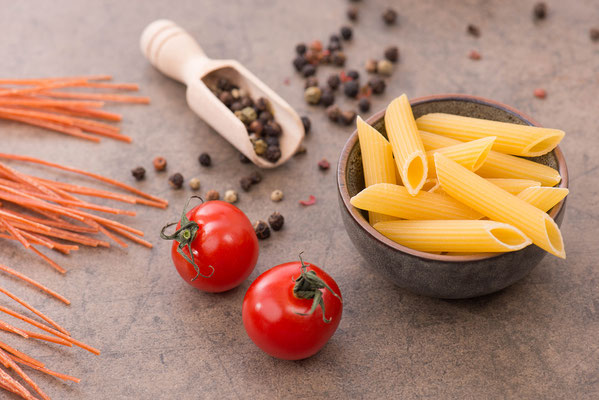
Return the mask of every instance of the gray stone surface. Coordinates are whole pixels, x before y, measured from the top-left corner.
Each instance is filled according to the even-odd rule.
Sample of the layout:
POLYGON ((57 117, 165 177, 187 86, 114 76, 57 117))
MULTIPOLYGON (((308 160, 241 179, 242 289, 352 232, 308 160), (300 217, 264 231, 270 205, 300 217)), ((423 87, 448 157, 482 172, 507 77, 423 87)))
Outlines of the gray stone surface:
POLYGON ((320 172, 315 163, 324 156, 334 163, 351 129, 330 125, 321 111, 303 104, 301 81, 289 65, 295 43, 326 37, 345 22, 346 1, 95 1, 2 1, 0 16, 0 76, 19 77, 112 73, 118 81, 135 81, 153 101, 150 106, 112 106, 124 114, 123 131, 135 138, 131 146, 108 140, 99 145, 1 121, 2 151, 39 156, 132 182, 129 170, 139 164, 148 167, 148 178, 139 187, 168 198, 172 205, 167 211, 141 208, 131 224, 144 230, 156 247, 152 251, 140 247, 81 250, 68 257, 55 256, 70 272, 60 277, 32 255, 25 254, 16 244, 2 242, 1 262, 26 272, 69 297, 74 304, 67 308, 3 276, 2 283, 56 319, 79 338, 102 349, 100 358, 80 350, 34 345, 1 333, 2 338, 56 369, 82 378, 81 385, 67 384, 32 373, 38 383, 55 399, 204 398, 597 398, 599 394, 599 303, 597 174, 599 170, 597 130, 599 47, 589 41, 588 29, 596 23, 597 2, 549 2, 549 19, 535 25, 531 20, 532 2, 407 0, 395 5, 400 13, 399 26, 383 27, 379 15, 390 1, 363 0, 353 42, 347 46, 348 67, 360 67, 367 57, 379 57, 387 44, 399 44, 402 55, 385 95, 374 100, 373 112, 404 91, 411 97, 448 92, 476 94, 512 105, 547 126, 560 127, 568 132, 563 145, 571 176, 569 204, 562 228, 568 256, 565 262, 549 256, 525 279, 500 293, 472 300, 444 301, 411 295, 368 271, 344 232, 337 204, 334 171, 320 172), (264 172, 265 180, 248 194, 242 193, 239 206, 254 221, 278 209, 286 218, 286 227, 262 243, 258 265, 248 281, 235 290, 217 296, 197 292, 180 279, 171 264, 168 243, 159 243, 158 232, 163 222, 176 218, 190 190, 170 191, 166 175, 151 171, 151 159, 160 153, 169 160, 169 173, 180 171, 187 179, 199 175, 203 190, 237 188, 239 176, 252 169, 238 162, 235 150, 186 108, 183 87, 157 73, 141 55, 137 44, 144 25, 159 17, 172 18, 192 32, 210 56, 237 58, 299 110, 312 116, 313 132, 306 141, 308 152, 276 170, 264 172), (345 299, 345 313, 338 332, 319 354, 303 362, 282 362, 266 356, 247 339, 241 323, 241 300, 252 279, 273 265, 295 258, 304 249, 306 259, 326 269, 338 281, 345 299), (195 160, 201 150, 212 153, 214 166, 203 170, 195 160), (477 22, 483 34, 478 40, 465 34, 467 23, 477 22), (267 196, 277 187, 287 195, 282 203, 272 204, 267 196), (297 202, 313 193, 318 199, 317 205, 303 209, 297 202), (531 95, 536 87, 546 88, 549 97, 542 102, 531 95), (483 58, 475 63, 466 57, 472 48, 479 50, 483 58))

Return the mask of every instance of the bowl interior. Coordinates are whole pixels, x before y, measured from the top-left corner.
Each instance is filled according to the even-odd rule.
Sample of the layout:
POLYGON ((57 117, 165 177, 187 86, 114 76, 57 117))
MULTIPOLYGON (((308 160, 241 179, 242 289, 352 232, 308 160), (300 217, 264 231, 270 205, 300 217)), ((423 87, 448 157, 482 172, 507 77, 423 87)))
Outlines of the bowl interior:
MULTIPOLYGON (((413 100, 411 103, 415 119, 429 113, 445 113, 526 125, 539 125, 525 115, 505 105, 487 100, 465 95, 445 95, 413 100)), ((339 164, 345 163, 345 173, 343 178, 345 182, 345 187, 350 198, 365 188, 364 177, 360 147, 355 131, 347 142, 351 147, 346 158, 342 157, 339 164)), ((567 188, 567 170, 561 152, 558 148, 546 155, 527 159, 544 164, 559 170, 563 180, 558 186, 567 188)), ((368 224, 368 215, 367 211, 356 209, 346 201, 346 206, 350 207, 350 212, 366 230, 378 239, 387 242, 391 242, 368 224)), ((387 137, 384 122, 384 110, 370 117, 367 121, 384 136, 387 137)), ((465 261, 464 256, 434 255, 409 249, 411 253, 426 258, 431 258, 449 261, 465 261)), ((480 255, 466 256, 470 259, 476 258, 480 259, 493 257, 502 254, 480 253, 480 255)), ((554 218, 561 207, 563 200, 548 213, 554 218)), ((396 249, 406 251, 405 247, 391 241, 396 249)), ((343 187, 339 187, 342 192, 343 187)))

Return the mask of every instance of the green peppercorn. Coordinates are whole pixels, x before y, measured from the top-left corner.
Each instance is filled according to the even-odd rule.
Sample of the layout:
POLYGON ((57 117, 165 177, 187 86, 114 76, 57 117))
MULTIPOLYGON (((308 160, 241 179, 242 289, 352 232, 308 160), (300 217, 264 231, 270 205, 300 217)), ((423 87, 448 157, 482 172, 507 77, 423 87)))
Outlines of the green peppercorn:
POLYGON ((377 72, 382 75, 386 76, 390 76, 392 74, 393 70, 393 65, 389 60, 383 59, 385 60, 380 60, 377 65, 377 72))
POLYGON ((272 192, 270 197, 273 202, 279 202, 283 200, 284 195, 282 191, 278 189, 277 189, 272 192))
POLYGON ((241 110, 242 118, 240 118, 245 124, 249 124, 257 119, 257 114, 255 110, 250 106, 248 106, 241 110))
POLYGON ((318 104, 320 101, 322 93, 320 88, 316 87, 310 87, 306 89, 304 93, 304 97, 307 103, 314 105, 318 104))
POLYGON ((198 190, 200 187, 200 180, 196 177, 195 177, 191 179, 190 178, 189 185, 192 190, 198 190))
POLYGON ((257 155, 263 155, 266 151, 268 146, 264 140, 260 139, 259 139, 254 142, 254 150, 257 155))
POLYGON ((224 195, 223 201, 230 203, 236 203, 238 200, 238 196, 236 191, 232 190, 227 190, 224 195))

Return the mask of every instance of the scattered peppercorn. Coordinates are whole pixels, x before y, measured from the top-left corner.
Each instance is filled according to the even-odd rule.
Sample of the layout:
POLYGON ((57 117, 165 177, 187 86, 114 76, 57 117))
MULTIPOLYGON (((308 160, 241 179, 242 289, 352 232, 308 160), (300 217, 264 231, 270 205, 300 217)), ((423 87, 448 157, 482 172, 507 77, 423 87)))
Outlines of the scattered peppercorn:
POLYGON ((331 61, 335 66, 342 67, 344 66, 346 61, 346 57, 344 53, 341 51, 334 51, 331 57, 331 61))
POLYGON ((377 61, 373 59, 370 59, 366 61, 365 66, 365 70, 369 73, 376 73, 377 71, 377 61))
POLYGON ((296 52, 298 55, 302 55, 306 53, 307 47, 304 43, 300 43, 296 45, 296 52))
POLYGON ((248 191, 250 190, 251 186, 253 183, 251 177, 247 176, 240 179, 240 185, 243 190, 247 192, 248 191))
POLYGON ((270 197, 272 201, 277 202, 279 202, 283 200, 284 195, 282 191, 278 189, 277 189, 272 192, 270 197))
POLYGON ((299 55, 293 60, 293 64, 295 68, 298 72, 301 72, 302 70, 308 63, 307 59, 303 56, 305 55, 299 55))
POLYGON ((354 6, 350 6, 347 10, 347 15, 348 19, 352 21, 356 21, 358 18, 358 8, 354 6))
POLYGON ((270 229, 266 222, 260 220, 255 222, 254 227, 254 228, 257 238, 261 240, 266 239, 270 237, 270 229))
POLYGON ((382 15, 382 18, 386 25, 392 25, 396 23, 397 17, 397 12, 391 8, 387 8, 382 15))
POLYGON ((166 169, 167 163, 166 159, 162 157, 156 157, 153 161, 153 165, 156 171, 163 171, 166 169))
POLYGON ((393 64, 388 60, 385 59, 383 60, 378 61, 377 66, 377 72, 382 75, 386 76, 390 76, 392 74, 393 70, 393 64))
POLYGON ((327 80, 327 84, 332 90, 336 90, 339 86, 341 82, 339 76, 336 74, 331 74, 327 80))
POLYGON ((382 78, 378 77, 372 77, 368 82, 368 86, 373 90, 371 91, 375 94, 382 94, 385 90, 386 86, 385 82, 382 78))
POLYGON ((353 80, 349 81, 344 84, 344 92, 347 97, 354 98, 356 97, 359 91, 359 84, 357 81, 353 80))
POLYGON ((479 27, 473 24, 469 24, 467 27, 467 33, 476 38, 480 37, 480 31, 479 27))
POLYGON ((301 71, 303 76, 306 77, 308 77, 313 75, 316 73, 316 69, 314 65, 310 64, 306 64, 306 65, 302 67, 301 71))
POLYGON ((199 157, 199 163, 203 166, 207 167, 211 165, 211 158, 209 154, 207 153, 201 153, 199 157))
POLYGON ((327 49, 331 52, 342 50, 343 47, 340 41, 330 41, 327 47, 327 49))
POLYGON ((330 163, 324 158, 318 162, 318 166, 320 170, 328 170, 330 167, 330 163))
POLYGON ((338 106, 334 105, 330 105, 326 110, 327 117, 333 122, 338 122, 341 116, 341 111, 338 106))
POLYGON ((320 102, 322 93, 320 88, 316 87, 310 87, 306 89, 304 93, 304 97, 307 103, 314 105, 318 104, 320 102))
POLYGON ((261 182, 262 180, 262 175, 257 171, 253 171, 249 176, 252 181, 253 184, 257 184, 261 182))
POLYGON ((227 190, 224 195, 223 201, 230 203, 236 203, 238 200, 238 195, 236 191, 232 190, 227 190))
POLYGON ((353 80, 359 80, 359 78, 360 76, 358 71, 354 70, 349 70, 345 75, 353 80))
POLYGON ((534 5, 533 11, 533 15, 535 20, 542 20, 546 18, 547 14, 547 7, 546 3, 542 2, 539 2, 534 5))
POLYGON ((593 42, 598 42, 599 40, 599 28, 591 28, 589 32, 590 38, 593 42))
POLYGON ((482 58, 481 54, 477 51, 476 50, 472 50, 469 54, 469 58, 472 60, 480 60, 482 58))
POLYGON ((134 168, 131 172, 134 178, 138 181, 143 180, 145 176, 145 172, 146 172, 145 168, 141 167, 134 168))
POLYGON ((353 33, 353 31, 351 27, 347 26, 343 26, 340 30, 341 37, 345 40, 351 40, 353 33))
POLYGON ((308 77, 305 82, 305 89, 309 88, 310 87, 318 87, 318 83, 319 83, 317 78, 313 76, 309 77, 308 77))
POLYGON ((209 190, 206 194, 206 201, 208 201, 219 200, 220 196, 219 192, 215 190, 209 190))
POLYGON ((364 112, 368 112, 370 110, 371 106, 370 100, 367 98, 361 98, 358 103, 358 108, 359 106, 360 111, 364 112))
POLYGON ((280 148, 278 144, 278 138, 277 140, 277 144, 275 145, 270 145, 268 146, 264 156, 265 156, 266 160, 272 163, 274 163, 278 161, 281 157, 281 152, 280 148))
POLYGON ((321 102, 323 106, 327 107, 334 103, 335 99, 335 95, 331 89, 325 89, 323 90, 322 91, 321 102))
POLYGON ((176 189, 180 189, 182 187, 184 180, 183 176, 179 173, 175 173, 169 177, 169 181, 172 187, 176 189))
POLYGON ((242 153, 239 153, 239 159, 241 163, 246 164, 251 162, 251 160, 242 153))
POLYGON ((260 135, 263 129, 263 125, 262 124, 259 120, 254 120, 256 121, 251 122, 249 126, 248 127, 248 131, 254 133, 258 135, 260 135))
POLYGON ((398 61, 399 57, 399 52, 398 47, 394 46, 389 46, 391 47, 386 48, 384 52, 384 55, 386 59, 394 63, 398 61))
POLYGON ((189 185, 192 190, 198 190, 200 187, 200 180, 196 177, 192 178, 191 178, 189 182, 189 185))
POLYGON ((347 126, 351 125, 354 121, 356 117, 356 112, 352 111, 353 110, 349 110, 341 113, 340 122, 347 126))
POLYGON ((547 91, 541 88, 536 88, 533 93, 535 97, 539 98, 540 99, 545 99, 547 95, 547 91))
POLYGON ((305 134, 307 134, 310 132, 311 128, 311 120, 306 116, 302 116, 301 119, 304 129, 305 134))
POLYGON ((284 222, 284 218, 279 212, 275 212, 269 216, 268 221, 269 224, 273 231, 278 231, 283 228, 284 222))

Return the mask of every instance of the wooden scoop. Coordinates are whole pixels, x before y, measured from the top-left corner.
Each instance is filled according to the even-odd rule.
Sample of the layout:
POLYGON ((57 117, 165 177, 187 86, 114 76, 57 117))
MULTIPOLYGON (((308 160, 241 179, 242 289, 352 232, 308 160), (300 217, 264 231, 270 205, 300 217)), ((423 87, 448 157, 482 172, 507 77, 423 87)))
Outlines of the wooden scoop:
POLYGON ((295 154, 304 136, 304 129, 300 118, 288 103, 237 61, 233 60, 214 60, 207 57, 199 45, 188 33, 171 21, 167 20, 157 20, 148 25, 143 31, 140 42, 142 52, 152 65, 166 75, 187 85, 186 97, 189 106, 195 112, 257 166, 264 168, 272 168, 282 164, 295 154), (265 96, 270 102, 273 115, 282 128, 280 140, 281 158, 274 164, 256 154, 244 124, 213 94, 209 87, 215 87, 218 78, 226 78, 244 90, 254 99, 265 96))

